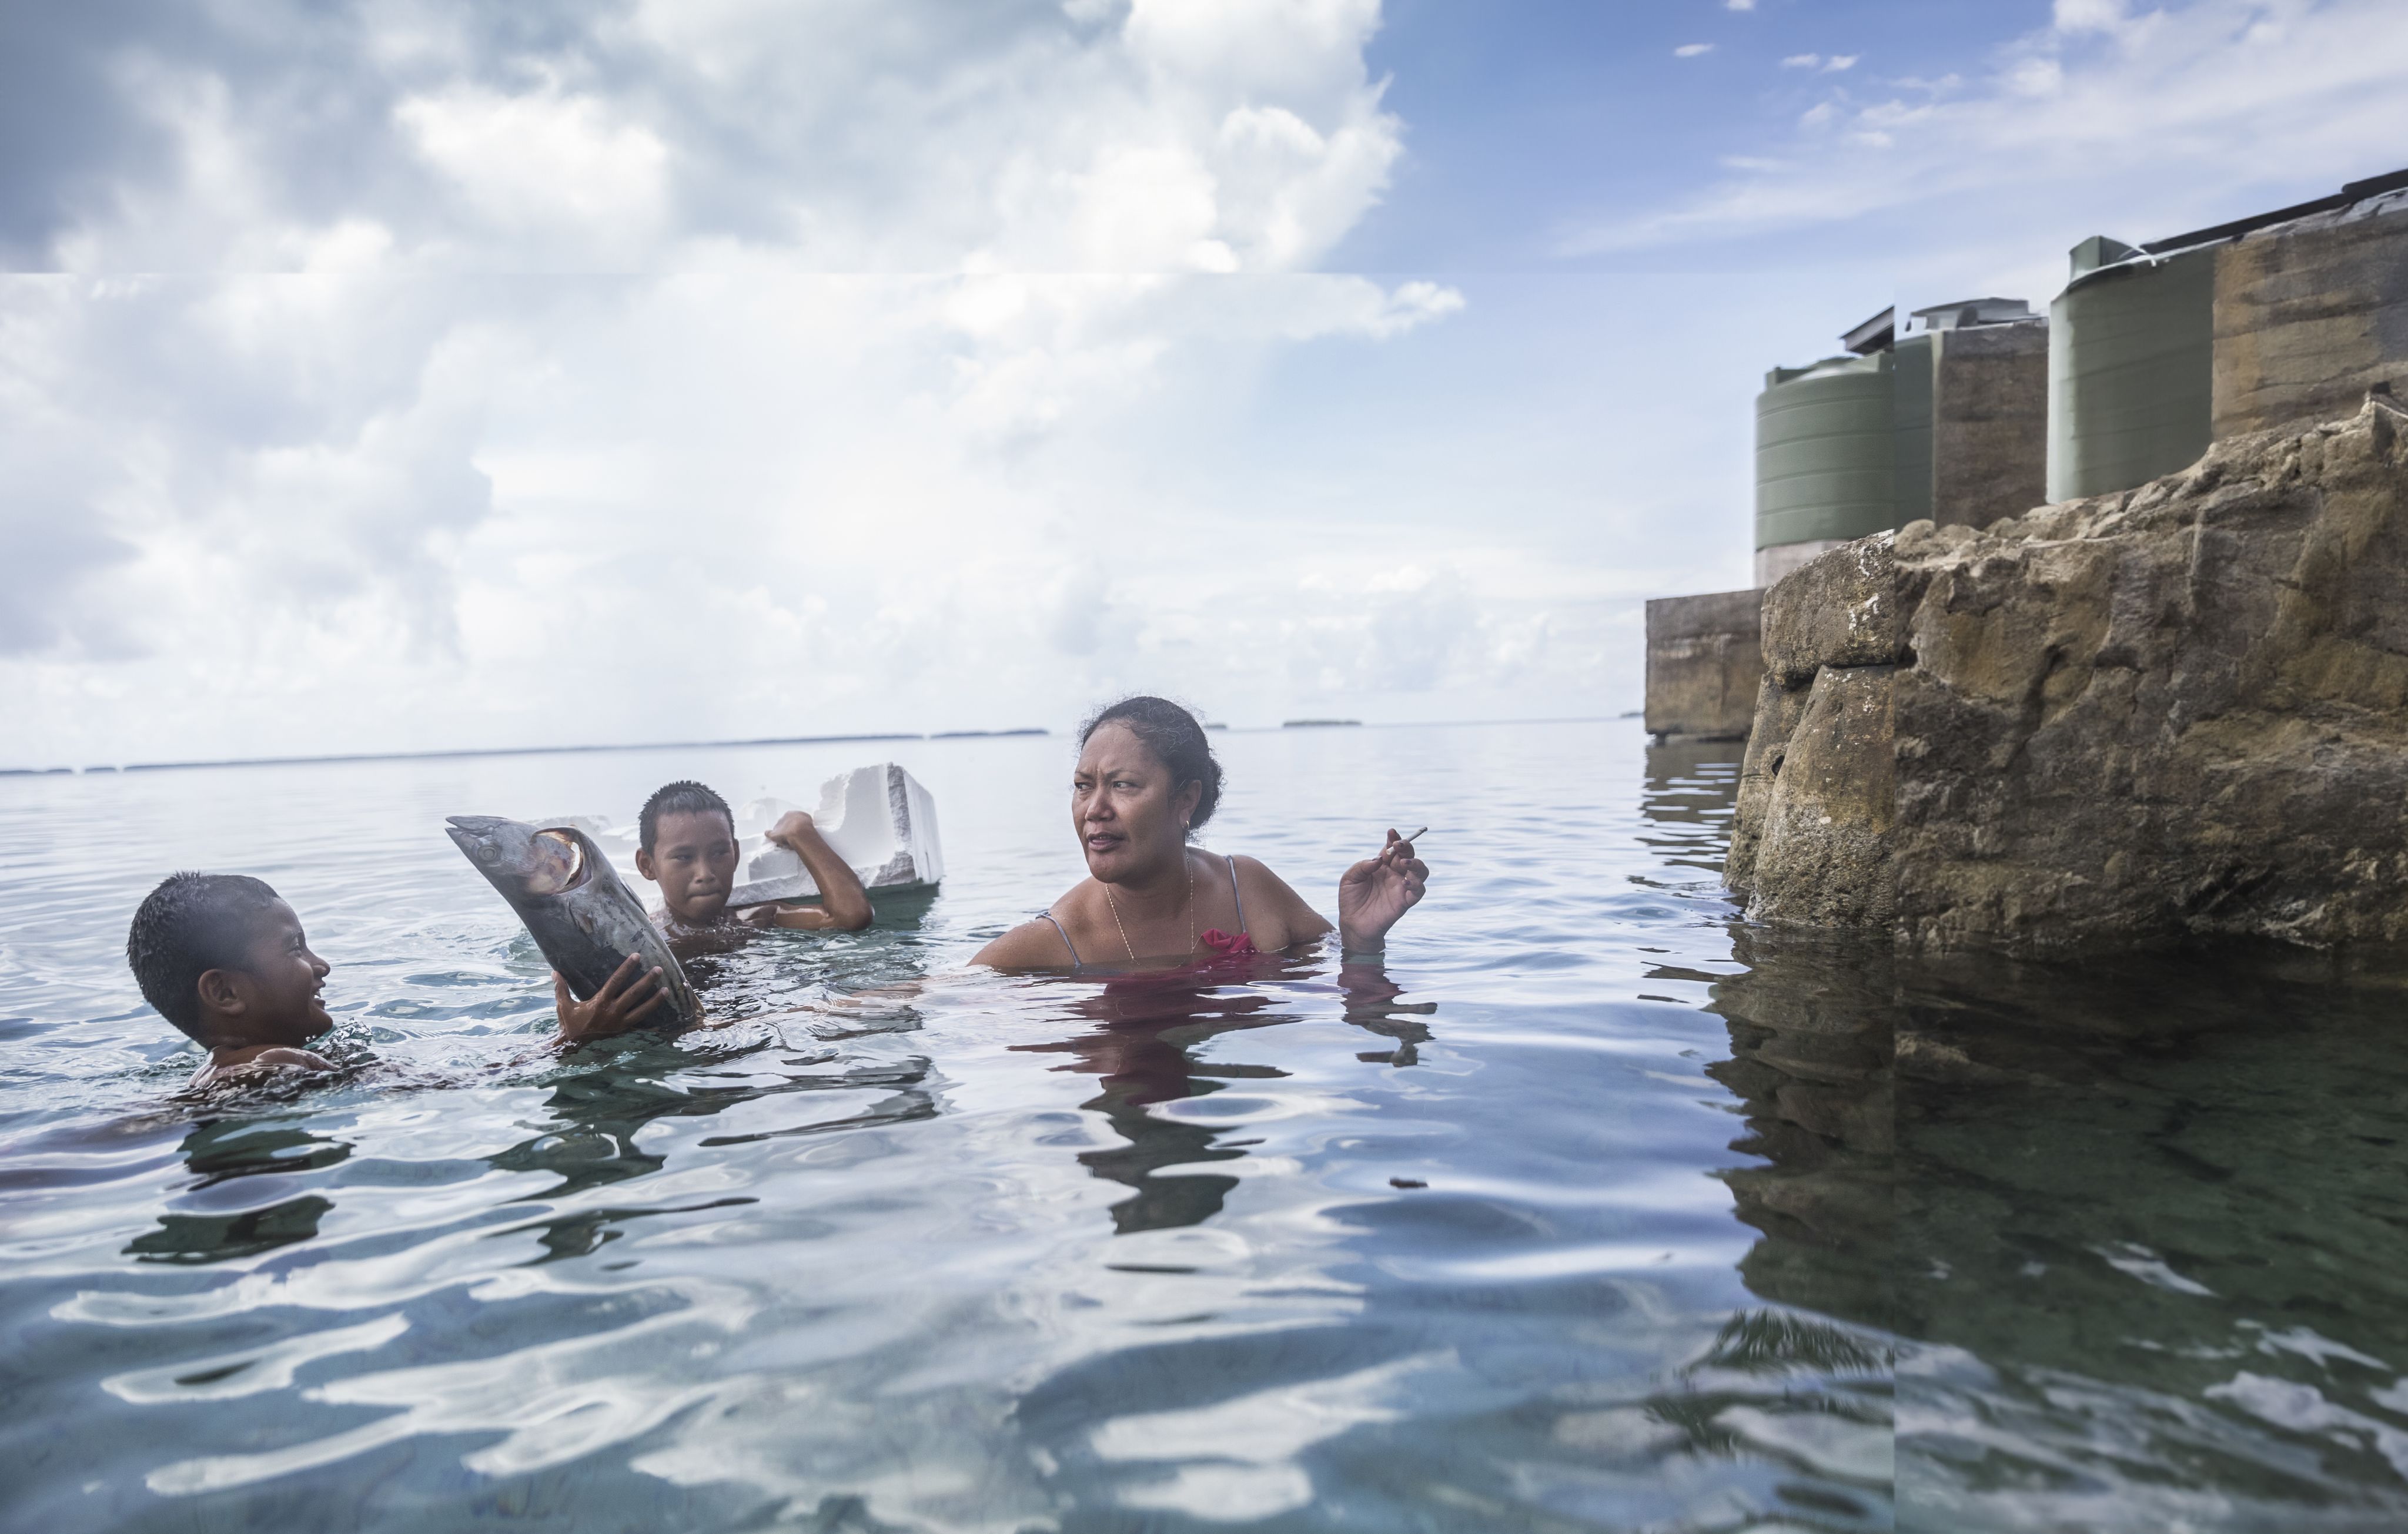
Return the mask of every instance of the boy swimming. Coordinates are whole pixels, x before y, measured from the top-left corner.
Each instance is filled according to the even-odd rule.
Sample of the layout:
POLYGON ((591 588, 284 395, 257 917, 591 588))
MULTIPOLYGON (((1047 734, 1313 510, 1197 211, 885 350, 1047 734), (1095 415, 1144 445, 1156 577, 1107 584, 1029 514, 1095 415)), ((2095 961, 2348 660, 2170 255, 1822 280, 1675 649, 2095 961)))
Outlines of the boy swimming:
MULTIPOLYGON (((146 1000, 170 1023, 207 1050, 209 1056, 186 1087, 203 1089, 233 1076, 289 1068, 319 1073, 337 1069, 335 1063, 305 1046, 335 1025, 321 998, 331 966, 310 950, 296 913, 264 882, 250 876, 179 872, 162 882, 140 904, 129 928, 126 958, 146 1000)), ((556 1012, 564 1043, 625 1031, 661 1005, 657 969, 646 974, 632 957, 594 998, 578 1003, 556 975, 556 1012)))
POLYGON ((127 959, 147 1002, 209 1054, 187 1089, 199 1089, 238 1070, 294 1068, 315 1071, 333 1071, 335 1064, 303 1046, 334 1026, 320 996, 331 966, 309 950, 299 919, 265 882, 247 876, 183 872, 169 876, 138 907, 128 934, 127 959))
POLYGON ((768 831, 767 839, 798 854, 821 894, 823 904, 817 908, 779 902, 730 913, 725 905, 735 887, 738 853, 732 812, 723 797, 699 782, 680 780, 652 794, 639 813, 637 864, 639 873, 659 884, 665 908, 659 924, 676 948, 715 947, 763 927, 813 930, 858 930, 871 924, 873 910, 857 875, 820 834, 809 813, 787 812, 768 831))

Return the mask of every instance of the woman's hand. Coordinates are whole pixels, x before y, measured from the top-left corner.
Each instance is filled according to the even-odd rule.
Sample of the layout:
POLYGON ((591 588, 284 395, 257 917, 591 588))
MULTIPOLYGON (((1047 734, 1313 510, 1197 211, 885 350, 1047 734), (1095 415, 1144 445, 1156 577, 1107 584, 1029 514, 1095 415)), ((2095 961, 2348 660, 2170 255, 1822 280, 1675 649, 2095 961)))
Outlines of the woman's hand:
POLYGON ((630 954, 589 1001, 575 1001, 566 979, 555 970, 555 1006, 563 1040, 572 1042, 624 1033, 639 1025, 668 998, 660 968, 644 970, 640 957, 630 954))
POLYGON ((1425 896, 1428 872, 1427 866, 1414 856, 1413 845, 1390 827, 1385 847, 1374 857, 1356 863, 1341 877, 1339 892, 1340 941, 1345 952, 1371 952, 1383 947, 1387 930, 1425 896))

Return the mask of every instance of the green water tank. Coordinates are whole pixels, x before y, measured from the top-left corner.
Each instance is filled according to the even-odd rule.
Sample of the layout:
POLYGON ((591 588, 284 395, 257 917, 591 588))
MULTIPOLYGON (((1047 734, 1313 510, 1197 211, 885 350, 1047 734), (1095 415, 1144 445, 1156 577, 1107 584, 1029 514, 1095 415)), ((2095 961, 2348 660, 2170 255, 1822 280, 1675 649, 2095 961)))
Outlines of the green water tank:
POLYGON ((1801 368, 1771 370, 1756 403, 1756 549, 1816 540, 1855 538, 1896 526, 1896 458, 1892 355, 1885 351, 1874 355, 1830 358, 1801 368))
POLYGON ((2046 495, 2053 502, 2128 489, 2188 466, 2204 452, 2212 437, 2214 247, 2152 255, 2094 236, 2072 251, 2073 278, 2051 306, 2047 423, 2046 495))

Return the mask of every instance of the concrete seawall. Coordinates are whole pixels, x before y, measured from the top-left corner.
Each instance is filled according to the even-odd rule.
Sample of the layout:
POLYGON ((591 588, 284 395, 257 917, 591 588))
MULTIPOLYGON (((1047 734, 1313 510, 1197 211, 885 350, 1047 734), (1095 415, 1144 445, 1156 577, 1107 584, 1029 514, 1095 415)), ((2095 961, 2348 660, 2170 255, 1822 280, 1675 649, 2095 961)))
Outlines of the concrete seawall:
POLYGON ((1762 590, 1749 590, 1651 600, 1646 603, 1645 727, 1661 738, 1742 739, 1749 734, 1762 667, 1759 634, 1762 590))

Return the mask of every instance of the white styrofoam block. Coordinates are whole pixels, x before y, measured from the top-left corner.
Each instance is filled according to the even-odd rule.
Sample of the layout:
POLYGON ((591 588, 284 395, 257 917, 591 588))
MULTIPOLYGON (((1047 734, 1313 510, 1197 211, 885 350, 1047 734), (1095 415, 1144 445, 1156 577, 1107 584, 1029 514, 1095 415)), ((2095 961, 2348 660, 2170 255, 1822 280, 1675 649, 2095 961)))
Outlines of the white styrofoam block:
MULTIPOLYGON (((878 763, 839 774, 822 785, 813 821, 821 834, 870 889, 895 891, 932 887, 942 881, 943 867, 934 802, 924 788, 896 763, 878 763)), ((738 807, 734 813, 739 857, 739 884, 731 896, 730 907, 817 897, 819 891, 796 853, 767 842, 766 834, 781 816, 798 806, 767 796, 738 807)), ((657 887, 641 877, 634 864, 639 836, 637 825, 615 826, 600 816, 576 815, 536 821, 539 824, 573 824, 585 831, 607 854, 631 888, 641 892, 656 910, 659 905, 657 887)))
MULTIPOLYGON (((932 886, 942 881, 942 863, 933 799, 907 771, 892 762, 855 768, 824 782, 813 821, 822 835, 870 889, 896 890, 932 886)), ((743 834, 757 825, 760 837, 788 807, 777 800, 759 800, 746 806, 738 818, 739 849, 749 853, 744 864, 746 880, 731 896, 731 907, 815 896, 819 893, 797 853, 764 840, 748 842, 743 834)))

